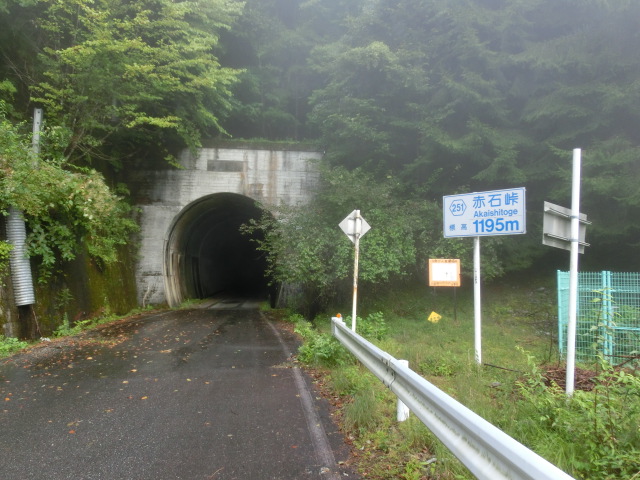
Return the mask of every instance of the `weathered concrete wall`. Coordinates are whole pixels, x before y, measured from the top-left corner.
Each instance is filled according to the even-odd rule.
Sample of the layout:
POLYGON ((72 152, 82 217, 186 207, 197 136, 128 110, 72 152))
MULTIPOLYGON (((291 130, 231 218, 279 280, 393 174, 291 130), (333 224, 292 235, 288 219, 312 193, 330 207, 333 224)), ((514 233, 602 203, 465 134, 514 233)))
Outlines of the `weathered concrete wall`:
POLYGON ((219 193, 232 193, 242 195, 256 201, 265 206, 296 205, 308 202, 319 177, 315 161, 322 157, 319 152, 258 149, 214 148, 203 148, 195 156, 186 151, 180 159, 181 169, 172 169, 135 172, 128 180, 135 201, 140 211, 139 223, 141 228, 138 261, 135 269, 139 304, 145 306, 151 304, 161 304, 167 301, 165 290, 165 249, 172 227, 190 204, 208 196, 219 193))
MULTIPOLYGON (((113 264, 98 266, 83 252, 78 252, 76 259, 65 263, 44 283, 35 282, 35 304, 28 306, 19 307, 15 305, 11 274, 7 273, 0 288, 0 333, 8 337, 26 338, 30 339, 53 335, 57 328, 63 324, 65 318, 72 323, 89 318, 94 318, 109 314, 125 314, 137 306, 136 290, 133 271, 133 261, 134 253, 132 248, 122 247, 119 252, 119 261, 113 264)), ((37 268, 33 268, 34 278, 37 277, 37 268)))

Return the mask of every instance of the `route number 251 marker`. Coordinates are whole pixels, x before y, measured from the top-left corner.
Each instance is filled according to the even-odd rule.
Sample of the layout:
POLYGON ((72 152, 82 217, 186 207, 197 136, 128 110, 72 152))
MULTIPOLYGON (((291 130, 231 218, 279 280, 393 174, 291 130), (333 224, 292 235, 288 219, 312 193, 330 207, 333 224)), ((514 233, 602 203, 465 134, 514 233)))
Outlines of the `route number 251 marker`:
POLYGON ((453 195, 443 197, 444 233, 444 238, 522 234, 526 233, 525 187, 515 189, 453 195))
POLYGON ((480 236, 526 234, 526 192, 524 187, 519 188, 443 196, 443 232, 445 238, 466 237, 474 237, 474 306, 475 328, 475 359, 477 364, 482 364, 481 345, 481 309, 480 286, 480 236))

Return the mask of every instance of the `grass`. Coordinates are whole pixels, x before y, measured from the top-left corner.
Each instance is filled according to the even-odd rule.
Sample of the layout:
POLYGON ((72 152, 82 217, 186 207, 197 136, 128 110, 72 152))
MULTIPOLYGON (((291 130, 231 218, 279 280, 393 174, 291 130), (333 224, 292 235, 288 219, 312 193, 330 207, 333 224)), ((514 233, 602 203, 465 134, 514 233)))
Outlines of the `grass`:
MULTIPOLYGON (((578 392, 569 404, 562 390, 547 387, 542 381, 540 366, 558 364, 555 285, 529 279, 520 287, 507 283, 489 285, 483 292, 482 337, 482 366, 475 364, 473 294, 469 291, 433 290, 422 287, 372 296, 375 300, 367 304, 367 295, 361 295, 362 312, 358 317, 358 333, 381 330, 366 327, 369 320, 383 315, 388 334, 377 339, 363 335, 396 358, 407 359, 413 370, 478 414, 577 478, 603 479, 614 478, 640 478, 640 466, 634 459, 640 458, 640 381, 635 374, 619 377, 619 372, 609 371, 596 392, 578 392), (435 324, 426 320, 433 310, 443 317, 435 324)), ((363 478, 381 479, 464 479, 473 477, 415 417, 401 424, 395 422, 396 398, 383 385, 352 358, 341 353, 325 371, 331 394, 340 398, 337 417, 348 440, 353 444, 354 460, 363 478)), ((315 320, 314 344, 329 352, 330 314, 315 320), (318 335, 326 335, 324 340, 318 341, 318 335)), ((323 358, 306 351, 307 358, 323 358)))

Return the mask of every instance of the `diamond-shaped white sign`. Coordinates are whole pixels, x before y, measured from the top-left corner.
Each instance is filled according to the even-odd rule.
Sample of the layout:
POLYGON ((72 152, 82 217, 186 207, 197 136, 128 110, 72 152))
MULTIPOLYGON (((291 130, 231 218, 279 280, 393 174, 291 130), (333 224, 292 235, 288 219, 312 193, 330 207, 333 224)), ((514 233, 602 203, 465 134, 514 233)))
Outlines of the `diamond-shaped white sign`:
POLYGON ((340 227, 353 243, 355 243, 357 233, 361 237, 369 231, 371 227, 366 221, 365 219, 360 216, 359 210, 353 210, 339 225, 340 227))

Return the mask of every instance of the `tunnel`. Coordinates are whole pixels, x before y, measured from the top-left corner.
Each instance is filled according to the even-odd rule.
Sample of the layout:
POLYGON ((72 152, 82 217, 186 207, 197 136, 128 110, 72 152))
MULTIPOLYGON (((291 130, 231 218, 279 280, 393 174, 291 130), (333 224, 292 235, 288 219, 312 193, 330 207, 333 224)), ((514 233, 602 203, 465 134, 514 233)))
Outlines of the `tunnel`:
POLYGON ((240 227, 253 219, 259 219, 264 211, 253 199, 235 193, 216 193, 197 200, 186 206, 175 218, 170 228, 165 242, 164 263, 165 291, 170 305, 177 305, 188 299, 204 299, 220 294, 266 299, 269 294, 269 282, 265 272, 267 267, 265 254, 257 249, 258 245, 255 240, 260 237, 240 233, 240 227))

